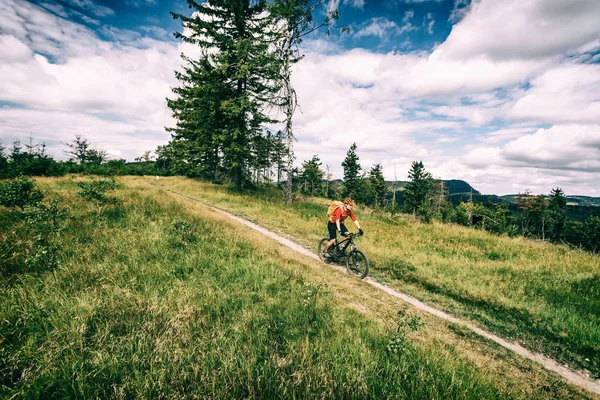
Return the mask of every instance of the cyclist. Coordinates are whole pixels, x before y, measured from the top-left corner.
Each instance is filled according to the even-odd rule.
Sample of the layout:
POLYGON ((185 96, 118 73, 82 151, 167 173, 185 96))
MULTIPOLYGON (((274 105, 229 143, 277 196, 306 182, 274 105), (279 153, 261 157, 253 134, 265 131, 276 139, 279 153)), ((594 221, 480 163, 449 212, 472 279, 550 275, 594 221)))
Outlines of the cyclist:
POLYGON ((343 205, 340 205, 332 214, 328 222, 328 228, 330 241, 328 243, 324 251, 325 257, 329 256, 328 250, 336 242, 336 232, 340 232, 341 235, 345 237, 349 235, 348 229, 346 227, 343 222, 349 216, 354 223, 358 230, 359 234, 363 234, 363 230, 360 227, 360 225, 352 209, 355 205, 355 202, 349 197, 344 200, 343 205))

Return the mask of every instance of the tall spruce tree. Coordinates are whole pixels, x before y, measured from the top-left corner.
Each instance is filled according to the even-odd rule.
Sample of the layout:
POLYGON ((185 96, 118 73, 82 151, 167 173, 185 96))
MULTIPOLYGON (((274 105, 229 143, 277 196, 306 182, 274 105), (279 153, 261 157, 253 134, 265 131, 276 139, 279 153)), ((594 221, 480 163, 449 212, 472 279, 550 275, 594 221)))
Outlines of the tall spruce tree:
POLYGON ((301 177, 301 179, 305 184, 305 192, 309 193, 313 196, 316 192, 320 192, 322 187, 323 179, 325 173, 320 167, 322 163, 319 158, 318 155, 314 155, 311 160, 307 160, 302 164, 303 170, 301 177))
POLYGON ((345 159, 341 164, 344 170, 344 193, 343 191, 344 196, 355 197, 355 196, 360 185, 359 184, 361 179, 360 172, 361 168, 358 155, 356 153, 357 146, 354 142, 348 151, 345 159))
POLYGON ((214 163, 216 171, 221 163, 235 184, 236 189, 241 190, 244 177, 248 177, 253 155, 254 141, 263 134, 262 124, 273 121, 265 114, 265 108, 279 90, 278 83, 280 64, 273 46, 275 39, 272 28, 272 20, 266 12, 266 2, 261 0, 209 0, 203 3, 186 0, 195 13, 190 17, 172 12, 173 18, 181 20, 188 32, 181 33, 177 32, 175 36, 187 43, 199 46, 204 50, 198 61, 184 56, 185 65, 182 72, 175 75, 183 85, 173 90, 179 97, 175 100, 167 100, 178 125, 172 129, 173 139, 191 143, 190 155, 194 161, 206 166, 200 170, 212 169, 214 163))
POLYGON ((426 172, 422 161, 413 161, 409 173, 410 182, 406 185, 404 193, 404 207, 407 212, 422 215, 427 215, 427 210, 425 209, 427 200, 433 188, 433 181, 430 173, 426 172))
POLYGON ((383 173, 381 164, 374 164, 369 173, 369 180, 373 197, 372 201, 375 206, 378 206, 382 204, 386 191, 386 185, 383 173))
POLYGON ((549 202, 548 206, 550 221, 550 231, 552 240, 558 241, 562 239, 564 233, 566 222, 567 199, 562 189, 557 187, 552 190, 549 196, 549 202))
POLYGON ((8 159, 5 153, 5 147, 0 141, 0 178, 2 178, 8 175, 8 159))

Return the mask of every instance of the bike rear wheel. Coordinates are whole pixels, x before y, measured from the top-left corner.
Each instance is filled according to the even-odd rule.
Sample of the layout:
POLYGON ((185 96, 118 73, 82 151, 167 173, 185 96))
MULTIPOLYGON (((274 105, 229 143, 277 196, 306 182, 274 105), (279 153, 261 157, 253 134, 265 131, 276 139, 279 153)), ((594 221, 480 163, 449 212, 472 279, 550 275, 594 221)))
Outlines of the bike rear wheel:
POLYGON ((330 239, 326 238, 322 238, 320 242, 318 248, 318 253, 320 260, 326 263, 328 263, 332 260, 331 259, 324 257, 323 253, 330 239))
POLYGON ((366 256, 362 251, 358 250, 354 250, 347 254, 346 261, 346 266, 348 273, 361 279, 363 279, 368 275, 369 271, 369 264, 368 260, 366 256))

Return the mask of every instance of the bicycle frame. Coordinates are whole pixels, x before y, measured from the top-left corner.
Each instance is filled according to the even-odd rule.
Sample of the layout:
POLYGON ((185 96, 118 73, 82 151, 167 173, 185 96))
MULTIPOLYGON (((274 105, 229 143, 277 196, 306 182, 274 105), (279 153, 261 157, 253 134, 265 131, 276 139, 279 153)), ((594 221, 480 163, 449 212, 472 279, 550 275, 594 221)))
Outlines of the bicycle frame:
POLYGON ((341 255, 346 254, 346 250, 350 247, 350 250, 354 250, 356 247, 353 240, 356 235, 352 233, 351 232, 349 236, 343 240, 338 242, 336 238, 336 242, 335 245, 338 249, 338 253, 341 257, 341 255))

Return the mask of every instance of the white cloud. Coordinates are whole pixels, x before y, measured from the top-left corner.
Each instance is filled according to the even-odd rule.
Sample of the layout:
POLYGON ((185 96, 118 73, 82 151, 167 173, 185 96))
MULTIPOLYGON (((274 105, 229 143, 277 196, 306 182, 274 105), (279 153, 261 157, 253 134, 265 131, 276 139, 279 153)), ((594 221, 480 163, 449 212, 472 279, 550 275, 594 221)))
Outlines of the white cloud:
POLYGON ((51 154, 55 157, 61 159, 65 158, 62 151, 65 146, 61 144, 72 141, 76 135, 81 135, 88 139, 93 145, 101 149, 111 149, 130 160, 147 150, 154 150, 159 145, 165 144, 169 139, 169 134, 155 130, 155 126, 140 124, 139 129, 134 123, 128 122, 111 121, 87 114, 69 111, 17 109, 13 108, 0 108, 0 119, 3 132, 2 141, 6 143, 13 139, 18 139, 22 140, 32 134, 37 141, 47 143, 51 154))
POLYGON ((433 109, 432 112, 436 114, 449 116, 465 120, 474 125, 483 125, 491 121, 496 117, 499 116, 500 110, 496 108, 486 108, 478 106, 441 106, 433 109))
MULTIPOLYGON (((453 22, 458 22, 469 12, 471 8, 472 0, 454 0, 453 8, 450 15, 449 20, 453 22)), ((479 0, 474 0, 477 1, 479 0)))
POLYGON ((405 12, 403 19, 403 24, 401 27, 393 21, 389 20, 384 17, 378 17, 372 18, 368 21, 362 24, 354 35, 354 38, 359 38, 367 36, 376 36, 383 40, 395 35, 400 35, 405 32, 411 31, 417 29, 412 25, 411 20, 414 15, 414 11, 410 10, 405 12))
POLYGON ((529 0, 482 0, 473 3, 460 23, 453 26, 452 31, 444 43, 439 46, 438 50, 457 58, 487 56, 495 60, 520 59, 532 59, 552 57, 577 48, 597 39, 600 35, 600 0, 543 0, 539 1, 529 0))
POLYGON ((433 27, 435 23, 435 21, 433 17, 431 12, 428 12, 423 20, 423 24, 422 24, 426 31, 427 32, 431 35, 433 34, 433 27))
POLYGON ((506 144, 502 151, 502 157, 507 160, 524 163, 528 165, 534 165, 541 168, 571 170, 579 170, 591 172, 600 172, 600 125, 557 125, 547 129, 541 129, 533 134, 523 136, 506 144))
POLYGON ((355 8, 362 9, 364 9, 365 0, 344 0, 343 3, 345 5, 349 5, 355 8))
POLYGON ((534 133, 537 128, 531 127, 510 127, 496 130, 483 134, 477 136, 476 138, 480 141, 487 143, 496 143, 510 140, 518 138, 526 134, 534 133))
POLYGON ((112 15, 115 13, 112 9, 103 5, 97 3, 93 0, 63 0, 69 5, 84 10, 91 12, 97 16, 102 17, 112 15))
POLYGON ((21 42, 12 35, 0 35, 0 49, 2 49, 2 53, 0 53, 0 61, 5 62, 11 63, 24 61, 28 59, 32 56, 32 53, 28 46, 21 42))
POLYGON ((577 123, 600 123, 600 64, 580 64, 564 63, 549 70, 532 80, 530 89, 521 93, 518 99, 507 113, 509 118, 519 120, 534 120, 543 122, 562 123, 572 122, 577 123))

